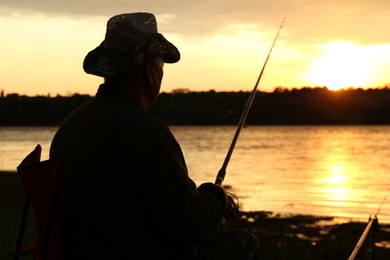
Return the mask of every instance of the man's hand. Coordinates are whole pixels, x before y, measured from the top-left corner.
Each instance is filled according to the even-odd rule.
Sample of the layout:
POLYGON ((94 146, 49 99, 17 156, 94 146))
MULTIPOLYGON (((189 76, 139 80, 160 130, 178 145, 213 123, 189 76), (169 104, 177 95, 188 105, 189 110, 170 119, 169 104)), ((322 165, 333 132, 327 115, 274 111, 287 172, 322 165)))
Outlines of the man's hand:
POLYGON ((239 202, 237 196, 236 196, 232 193, 227 192, 227 196, 228 200, 227 207, 224 216, 226 218, 233 218, 237 216, 239 212, 239 202))

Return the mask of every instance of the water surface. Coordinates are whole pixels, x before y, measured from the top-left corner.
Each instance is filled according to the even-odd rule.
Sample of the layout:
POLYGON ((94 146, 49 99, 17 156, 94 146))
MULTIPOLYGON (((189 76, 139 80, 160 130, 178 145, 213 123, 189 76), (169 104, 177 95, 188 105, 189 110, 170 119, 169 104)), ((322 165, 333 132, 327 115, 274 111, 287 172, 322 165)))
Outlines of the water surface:
MULTIPOLYGON (((224 185, 231 187, 231 191, 239 197, 242 211, 266 210, 278 213, 294 213, 336 216, 343 219, 367 221, 369 215, 375 213, 385 196, 389 196, 390 184, 389 168, 390 162, 390 126, 250 126, 242 130, 227 169, 224 185)), ((203 182, 214 182, 217 173, 221 167, 236 129, 234 126, 173 126, 172 130, 182 147, 187 163, 190 175, 198 185, 203 182)), ((51 140, 57 128, 53 127, 0 127, 0 170, 14 171, 21 159, 39 143, 43 148, 42 159, 47 159, 51 140)), ((390 223, 390 196, 389 201, 385 200, 378 217, 381 222, 390 223)))

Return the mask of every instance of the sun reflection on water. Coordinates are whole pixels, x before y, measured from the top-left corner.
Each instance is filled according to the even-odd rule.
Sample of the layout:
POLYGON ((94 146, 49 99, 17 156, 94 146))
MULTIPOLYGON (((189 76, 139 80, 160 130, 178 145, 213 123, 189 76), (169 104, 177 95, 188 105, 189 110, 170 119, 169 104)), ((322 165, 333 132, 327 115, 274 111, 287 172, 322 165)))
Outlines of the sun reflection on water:
POLYGON ((323 190, 324 194, 327 198, 331 206, 342 207, 347 206, 350 196, 351 191, 348 186, 348 177, 346 174, 346 167, 341 164, 330 166, 329 171, 329 175, 324 177, 323 182, 324 186, 325 186, 323 190))
POLYGON ((317 190, 320 203, 327 207, 332 215, 337 216, 345 216, 346 208, 351 208, 359 199, 364 194, 359 194, 363 190, 355 186, 356 181, 359 177, 359 170, 354 163, 352 150, 345 148, 349 140, 349 137, 338 133, 334 133, 327 138, 323 140, 322 147, 324 152, 318 161, 319 165, 320 173, 316 181, 317 190))

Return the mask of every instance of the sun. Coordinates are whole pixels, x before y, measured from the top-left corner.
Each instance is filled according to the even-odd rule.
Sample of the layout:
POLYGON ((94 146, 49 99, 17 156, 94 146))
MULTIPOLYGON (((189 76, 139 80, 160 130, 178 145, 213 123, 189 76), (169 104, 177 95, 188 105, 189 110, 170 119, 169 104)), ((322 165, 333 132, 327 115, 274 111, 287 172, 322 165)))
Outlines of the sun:
POLYGON ((351 87, 369 87, 372 82, 374 72, 373 69, 373 57, 370 53, 370 51, 361 46, 358 46, 351 43, 342 41, 343 42, 331 42, 322 46, 322 48, 324 55, 315 60, 310 63, 310 72, 305 75, 305 76, 309 81, 311 85, 320 86, 325 86, 329 89, 334 90, 345 89, 351 87))

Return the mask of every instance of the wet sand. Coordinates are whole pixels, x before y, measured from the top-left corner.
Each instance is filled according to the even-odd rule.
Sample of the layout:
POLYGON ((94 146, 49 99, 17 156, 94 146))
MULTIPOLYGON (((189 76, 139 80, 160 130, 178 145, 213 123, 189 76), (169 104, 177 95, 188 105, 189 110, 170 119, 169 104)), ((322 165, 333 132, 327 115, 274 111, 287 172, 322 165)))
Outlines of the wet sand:
MULTIPOLYGON (((363 233, 368 223, 355 222, 341 223, 343 224, 336 223, 332 217, 323 217, 304 215, 280 216, 274 214, 270 212, 241 212, 236 218, 227 220, 224 228, 243 228, 251 232, 258 237, 262 245, 264 259, 348 259, 353 251, 359 239, 363 233)), ((390 225, 382 225, 378 216, 379 225, 375 232, 371 232, 360 249, 355 259, 390 259, 390 225)))

